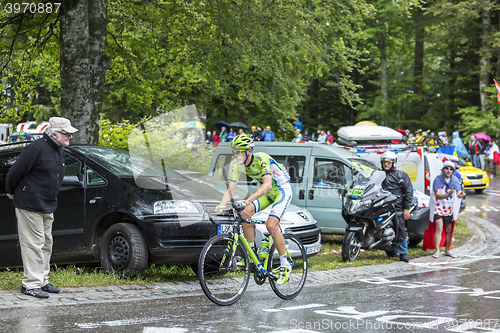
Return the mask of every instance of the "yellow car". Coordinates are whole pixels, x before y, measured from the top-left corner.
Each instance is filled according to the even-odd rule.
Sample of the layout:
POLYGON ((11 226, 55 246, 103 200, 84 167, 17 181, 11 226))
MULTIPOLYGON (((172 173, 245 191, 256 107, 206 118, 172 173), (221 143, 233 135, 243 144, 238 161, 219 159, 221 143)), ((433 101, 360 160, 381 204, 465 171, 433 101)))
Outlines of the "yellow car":
POLYGON ((489 178, 487 172, 473 166, 471 162, 468 162, 461 158, 459 158, 459 164, 460 166, 458 170, 461 175, 463 179, 465 190, 475 190, 476 193, 481 193, 484 189, 489 187, 489 178))

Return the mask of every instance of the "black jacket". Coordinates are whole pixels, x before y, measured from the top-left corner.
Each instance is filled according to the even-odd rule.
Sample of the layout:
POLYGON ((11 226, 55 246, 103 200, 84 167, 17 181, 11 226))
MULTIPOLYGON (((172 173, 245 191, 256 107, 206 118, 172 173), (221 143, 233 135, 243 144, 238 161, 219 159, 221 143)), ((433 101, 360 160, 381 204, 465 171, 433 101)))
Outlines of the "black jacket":
POLYGON ((394 168, 386 172, 386 178, 382 184, 382 188, 392 193, 398 197, 396 205, 396 209, 410 209, 413 201, 413 187, 410 179, 407 173, 401 170, 398 170, 394 168))
POLYGON ((49 136, 44 134, 42 138, 24 147, 20 155, 7 174, 6 181, 6 192, 14 195, 13 205, 18 208, 30 211, 44 213, 53 213, 57 206, 57 196, 61 186, 65 171, 65 162, 62 146, 49 136))

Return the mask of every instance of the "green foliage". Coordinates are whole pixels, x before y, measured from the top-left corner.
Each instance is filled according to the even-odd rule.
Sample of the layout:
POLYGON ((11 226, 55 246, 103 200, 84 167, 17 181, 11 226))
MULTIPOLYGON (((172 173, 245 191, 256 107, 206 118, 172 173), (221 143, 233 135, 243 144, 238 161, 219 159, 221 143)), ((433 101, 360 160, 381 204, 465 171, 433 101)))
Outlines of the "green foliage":
POLYGON ((99 145, 104 146, 128 150, 128 139, 133 129, 138 125, 132 124, 127 120, 123 120, 122 122, 114 123, 103 117, 102 117, 100 121, 99 145))
POLYGON ((461 124, 458 129, 463 133, 461 137, 468 137, 473 134, 478 133, 483 133, 489 135, 489 136, 498 140, 500 137, 500 105, 497 100, 497 88, 493 85, 490 87, 484 89, 491 93, 490 94, 489 106, 487 112, 482 112, 478 106, 473 106, 459 109, 457 113, 461 118, 461 124))
POLYGON ((161 116, 150 119, 144 118, 139 124, 133 124, 126 120, 116 123, 111 123, 108 119, 102 118, 100 124, 100 132, 99 145, 128 150, 133 153, 145 156, 160 164, 175 170, 185 170, 196 171, 204 173, 208 172, 209 167, 212 155, 211 146, 205 144, 203 131, 195 129, 191 129, 183 128, 184 122, 180 120, 172 121, 165 121, 164 117, 161 116), (201 139, 198 144, 193 144, 195 140, 195 135, 201 139))

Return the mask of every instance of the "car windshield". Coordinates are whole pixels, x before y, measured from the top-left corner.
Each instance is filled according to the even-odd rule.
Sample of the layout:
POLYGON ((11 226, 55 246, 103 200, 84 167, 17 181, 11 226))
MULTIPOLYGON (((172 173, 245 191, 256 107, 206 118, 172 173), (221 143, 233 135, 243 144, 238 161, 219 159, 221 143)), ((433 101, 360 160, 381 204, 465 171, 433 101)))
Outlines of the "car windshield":
POLYGON ((459 162, 460 166, 470 166, 465 159, 464 159, 460 157, 459 158, 459 162))
POLYGON ((131 154, 127 151, 108 147, 82 146, 73 146, 71 148, 80 152, 100 165, 118 176, 123 177, 152 176, 164 175, 168 178, 178 178, 185 179, 183 176, 170 169, 139 155, 131 154))
MULTIPOLYGON (((189 178, 191 178, 201 183, 208 185, 212 187, 218 191, 223 194, 226 190, 228 185, 227 183, 215 177, 200 173, 189 173, 184 175, 189 178)), ((233 198, 238 201, 244 199, 250 195, 247 192, 237 186, 233 194, 233 198)))

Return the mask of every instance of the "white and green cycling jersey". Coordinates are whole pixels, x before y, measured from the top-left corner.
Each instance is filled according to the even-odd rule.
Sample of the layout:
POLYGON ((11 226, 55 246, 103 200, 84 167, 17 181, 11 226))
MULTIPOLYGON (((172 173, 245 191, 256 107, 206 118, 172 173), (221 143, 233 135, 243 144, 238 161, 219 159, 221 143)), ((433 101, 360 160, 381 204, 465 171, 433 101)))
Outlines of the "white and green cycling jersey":
POLYGON ((262 185, 264 175, 271 175, 272 179, 272 188, 263 196, 252 202, 255 207, 255 212, 261 211, 273 203, 273 207, 269 216, 273 216, 280 220, 292 198, 292 190, 289 182, 290 178, 288 173, 284 166, 276 161, 269 155, 263 152, 259 152, 252 155, 250 164, 248 166, 237 164, 235 160, 232 162, 229 174, 229 181, 233 182, 237 182, 241 173, 244 173, 251 178, 256 180, 262 185))

